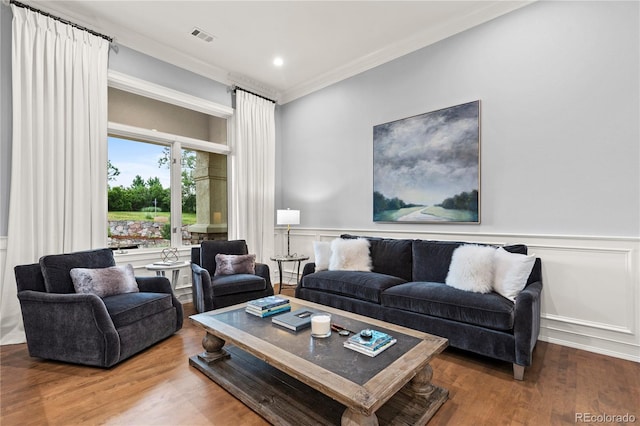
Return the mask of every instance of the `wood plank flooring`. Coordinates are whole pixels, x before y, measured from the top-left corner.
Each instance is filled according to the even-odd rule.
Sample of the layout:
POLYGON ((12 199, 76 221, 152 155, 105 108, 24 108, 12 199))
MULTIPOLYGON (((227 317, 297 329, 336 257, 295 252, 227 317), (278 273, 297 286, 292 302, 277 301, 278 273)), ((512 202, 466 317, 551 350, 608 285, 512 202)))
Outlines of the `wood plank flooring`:
MULTIPOLYGON (((264 425, 269 424, 193 367, 189 367, 188 358, 201 351, 202 332, 186 319, 184 328, 168 339, 108 370, 47 361, 29 357, 25 344, 0 347, 0 422, 3 426, 18 425, 248 425, 264 425)), ((433 361, 434 383, 448 389, 450 397, 431 420, 430 425, 568 425, 576 423, 576 414, 587 413, 594 415, 633 415, 640 424, 640 364, 547 343, 539 341, 534 356, 534 365, 526 370, 524 382, 513 381, 511 365, 449 348, 433 361)), ((185 305, 186 316, 194 313, 191 305, 185 305)))

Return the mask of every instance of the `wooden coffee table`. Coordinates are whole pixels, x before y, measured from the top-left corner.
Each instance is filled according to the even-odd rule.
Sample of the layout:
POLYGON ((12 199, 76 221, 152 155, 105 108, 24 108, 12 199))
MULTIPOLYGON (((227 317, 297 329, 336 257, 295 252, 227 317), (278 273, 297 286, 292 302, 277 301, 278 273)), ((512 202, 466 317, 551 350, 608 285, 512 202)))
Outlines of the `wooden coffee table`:
POLYGON ((273 325, 270 318, 259 318, 246 313, 242 304, 191 316, 191 321, 206 331, 203 341, 204 353, 190 357, 190 364, 205 374, 271 423, 278 425, 358 425, 397 424, 416 425, 425 424, 448 398, 448 391, 431 383, 432 373, 429 361, 449 344, 446 339, 299 299, 290 298, 293 310, 304 308, 332 313, 332 321, 356 332, 370 327, 388 333, 398 340, 396 344, 373 358, 343 347, 344 337, 334 332, 326 339, 311 338, 309 328, 295 333, 273 325))

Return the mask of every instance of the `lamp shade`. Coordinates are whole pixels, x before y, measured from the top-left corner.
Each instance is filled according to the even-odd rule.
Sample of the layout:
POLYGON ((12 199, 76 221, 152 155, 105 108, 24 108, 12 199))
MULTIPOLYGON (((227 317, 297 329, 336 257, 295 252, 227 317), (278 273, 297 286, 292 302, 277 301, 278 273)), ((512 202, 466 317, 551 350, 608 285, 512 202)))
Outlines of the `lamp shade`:
POLYGON ((277 210, 277 216, 276 220, 278 225, 296 225, 300 224, 300 210, 295 210, 287 209, 285 210, 277 210))

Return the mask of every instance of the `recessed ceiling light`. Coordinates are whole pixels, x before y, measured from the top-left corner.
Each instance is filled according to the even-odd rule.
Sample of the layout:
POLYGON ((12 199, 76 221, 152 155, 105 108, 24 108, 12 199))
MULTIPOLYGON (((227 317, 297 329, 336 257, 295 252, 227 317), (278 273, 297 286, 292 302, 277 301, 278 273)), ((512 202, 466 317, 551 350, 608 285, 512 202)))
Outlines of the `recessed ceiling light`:
POLYGON ((283 66, 284 62, 282 57, 275 57, 273 61, 273 65, 277 67, 279 67, 283 66))

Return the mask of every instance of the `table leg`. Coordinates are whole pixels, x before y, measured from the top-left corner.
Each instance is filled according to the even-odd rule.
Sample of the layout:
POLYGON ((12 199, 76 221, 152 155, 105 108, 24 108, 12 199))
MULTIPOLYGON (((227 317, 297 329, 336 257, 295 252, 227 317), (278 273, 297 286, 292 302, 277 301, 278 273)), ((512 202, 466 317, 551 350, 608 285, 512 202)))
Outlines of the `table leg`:
POLYGON ((410 382, 410 389, 414 394, 425 398, 429 398, 436 388, 432 385, 431 381, 433 376, 433 371, 431 366, 428 363, 424 368, 424 369, 418 372, 410 382))
POLYGON ((171 283, 173 291, 175 292, 179 280, 180 270, 178 269, 174 269, 172 272, 172 278, 171 283))
POLYGON ((280 280, 279 287, 279 293, 280 295, 282 288, 283 284, 282 280, 283 281, 282 261, 277 261, 278 265, 279 275, 279 282, 280 280))
POLYGON ((208 364, 215 362, 222 359, 228 358, 231 356, 223 348, 225 341, 216 336, 209 333, 206 333, 202 341, 202 345, 205 350, 205 352, 200 353, 197 357, 208 364))
POLYGON ((301 261, 298 261, 297 270, 296 281, 296 285, 299 285, 300 275, 300 273, 301 261))
POLYGON ((374 413, 368 416, 358 412, 354 411, 349 408, 347 408, 344 412, 341 419, 341 426, 378 426, 379 424, 377 417, 374 413))

